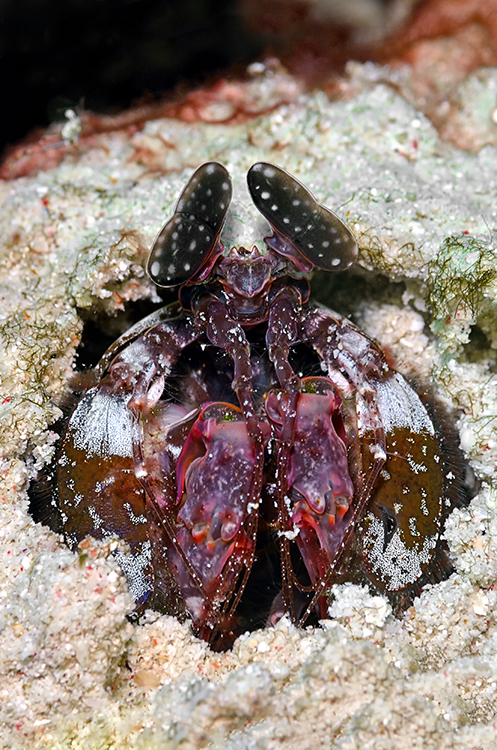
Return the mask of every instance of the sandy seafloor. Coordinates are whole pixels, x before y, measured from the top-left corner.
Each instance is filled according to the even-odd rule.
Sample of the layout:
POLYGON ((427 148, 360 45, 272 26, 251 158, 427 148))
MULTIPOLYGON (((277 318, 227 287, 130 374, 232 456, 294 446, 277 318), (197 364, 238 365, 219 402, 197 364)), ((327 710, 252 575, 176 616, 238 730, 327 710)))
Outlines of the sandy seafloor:
MULTIPOLYGON (((492 119, 497 71, 488 69, 467 81, 454 120, 490 144, 473 154, 441 141, 433 125, 390 85, 386 69, 351 66, 348 100, 333 103, 322 93, 293 95, 293 101, 245 124, 189 124, 170 119, 150 120, 140 132, 101 135, 50 170, 1 184, 0 275, 1 394, 0 595, 0 748, 226 748, 230 750, 327 747, 341 750, 403 748, 497 748, 497 533, 495 359, 497 346, 495 256, 497 219, 497 127, 492 119), (152 613, 138 626, 125 618, 134 605, 107 543, 89 543, 79 555, 69 551, 60 538, 28 515, 27 484, 53 453, 54 435, 49 428, 59 413, 52 400, 64 391, 83 327, 77 309, 99 320, 123 308, 127 301, 141 298, 159 301, 143 270, 148 247, 194 167, 207 160, 222 160, 236 181, 236 193, 225 236, 232 241, 261 239, 265 230, 244 189, 245 172, 257 160, 275 161, 310 187, 318 199, 336 210, 356 232, 361 250, 359 264, 368 278, 368 298, 348 301, 359 324, 391 350, 402 372, 433 381, 438 394, 457 410, 462 446, 482 485, 469 507, 452 513, 445 532, 457 570, 448 580, 425 591, 400 621, 394 618, 386 601, 355 585, 336 587, 331 619, 320 628, 297 631, 286 622, 239 638, 231 653, 215 654, 173 618, 152 613), (477 322, 479 346, 468 334, 477 322)), ((270 98, 277 74, 257 68, 250 95, 270 98)), ((331 299, 324 282, 319 299, 333 308, 341 298, 331 299)))

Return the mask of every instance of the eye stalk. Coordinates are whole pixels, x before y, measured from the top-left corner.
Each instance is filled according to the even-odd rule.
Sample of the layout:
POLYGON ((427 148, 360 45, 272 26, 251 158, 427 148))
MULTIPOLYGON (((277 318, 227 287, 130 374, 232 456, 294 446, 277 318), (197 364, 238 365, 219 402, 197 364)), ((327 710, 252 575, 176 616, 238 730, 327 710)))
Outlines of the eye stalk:
POLYGON ((260 162, 253 165, 247 175, 248 187, 253 201, 258 210, 267 219, 275 233, 278 243, 270 243, 280 253, 292 257, 296 251, 314 266, 327 271, 342 271, 353 264, 358 254, 357 243, 350 229, 332 212, 318 203, 310 192, 297 180, 283 169, 268 163, 260 162))
MULTIPOLYGON (((276 253, 290 258, 299 271, 306 273, 314 267, 329 271, 343 271, 355 262, 358 252, 357 244, 351 230, 331 211, 318 203, 308 189, 283 169, 269 163, 259 162, 251 167, 247 175, 248 188, 255 206, 271 225, 274 234, 264 239, 267 246, 276 253)), ((200 283, 206 279, 223 249, 220 236, 232 196, 231 178, 225 167, 218 162, 207 162, 195 171, 181 194, 172 218, 164 224, 153 243, 147 265, 147 271, 151 279, 160 287, 169 288, 200 283)))
POLYGON ((160 287, 176 287, 189 281, 205 266, 219 245, 219 238, 232 195, 232 185, 230 176, 224 166, 216 162, 208 162, 197 169, 190 179, 180 197, 173 216, 161 229, 153 244, 147 264, 147 271, 151 279, 160 287))

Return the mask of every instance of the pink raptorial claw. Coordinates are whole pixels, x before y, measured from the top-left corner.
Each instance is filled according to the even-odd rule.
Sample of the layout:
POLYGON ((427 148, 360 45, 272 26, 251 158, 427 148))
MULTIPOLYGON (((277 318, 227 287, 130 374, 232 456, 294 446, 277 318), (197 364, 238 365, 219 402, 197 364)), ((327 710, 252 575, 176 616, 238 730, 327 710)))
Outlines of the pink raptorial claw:
MULTIPOLYGON (((320 579, 333 561, 352 516, 351 509, 354 487, 349 474, 346 445, 337 432, 334 420, 338 420, 341 400, 336 388, 328 378, 316 377, 303 379, 303 390, 298 400, 294 442, 290 452, 289 469, 287 481, 288 515, 288 529, 281 531, 289 537, 295 539, 313 584, 320 579)), ((281 430, 285 414, 286 395, 280 391, 272 391, 267 397, 266 410, 277 431, 281 430)))
MULTIPOLYGON (((222 600, 239 573, 243 561, 252 553, 253 538, 246 532, 250 517, 257 518, 258 498, 253 496, 255 452, 241 410, 229 404, 215 402, 204 407, 190 432, 177 463, 178 500, 181 504, 177 516, 177 543, 201 581, 205 593, 213 604, 222 600)), ((206 615, 199 595, 199 591, 178 552, 173 549, 170 557, 177 570, 177 580, 194 620, 201 624, 206 615)), ((260 426, 265 442, 270 438, 269 424, 261 421, 260 426)))

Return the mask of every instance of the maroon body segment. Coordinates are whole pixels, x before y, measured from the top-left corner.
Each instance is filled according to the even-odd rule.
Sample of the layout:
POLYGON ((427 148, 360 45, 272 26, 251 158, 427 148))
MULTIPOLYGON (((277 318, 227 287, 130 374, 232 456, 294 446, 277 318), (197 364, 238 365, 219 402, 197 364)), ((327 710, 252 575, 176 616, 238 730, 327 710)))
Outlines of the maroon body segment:
POLYGON ((219 239, 231 194, 231 182, 225 168, 213 162, 198 169, 183 192, 174 215, 157 236, 148 264, 150 275, 160 286, 182 285, 179 296, 186 310, 164 308, 135 326, 111 347, 96 368, 98 384, 82 396, 67 424, 57 463, 58 502, 65 534, 73 547, 89 534, 102 537, 117 534, 129 544, 129 554, 120 553, 120 561, 138 603, 190 618, 195 632, 218 648, 226 648, 243 629, 288 614, 296 624, 328 616, 327 590, 335 581, 360 580, 393 597, 400 591, 416 591, 430 571, 440 545, 447 481, 440 441, 426 408, 407 380, 389 367, 379 345, 339 314, 309 302, 308 272, 315 266, 333 271, 350 266, 358 250, 349 228, 329 210, 322 208, 299 182, 278 167, 260 162, 249 171, 249 188, 255 204, 272 225, 275 234, 266 238, 267 251, 235 249, 227 256, 219 239), (261 614, 250 614, 260 586, 261 614))

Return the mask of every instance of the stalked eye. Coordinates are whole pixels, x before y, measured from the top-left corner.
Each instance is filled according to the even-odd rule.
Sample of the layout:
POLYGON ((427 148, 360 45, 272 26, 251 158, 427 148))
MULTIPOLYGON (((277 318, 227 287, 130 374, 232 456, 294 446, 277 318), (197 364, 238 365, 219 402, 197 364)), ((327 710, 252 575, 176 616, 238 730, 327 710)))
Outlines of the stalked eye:
POLYGON ((247 175, 248 187, 255 206, 277 232, 292 243, 295 248, 309 261, 318 268, 330 271, 338 271, 346 269, 355 261, 358 251, 357 244, 351 231, 335 214, 317 202, 309 191, 297 180, 284 170, 268 163, 260 162, 253 165, 247 175))
POLYGON ((161 229, 153 244, 148 261, 147 270, 150 277, 158 286, 165 287, 179 286, 194 277, 215 250, 232 195, 231 179, 225 167, 216 162, 209 162, 198 168, 192 176, 180 196, 174 215, 161 229))

